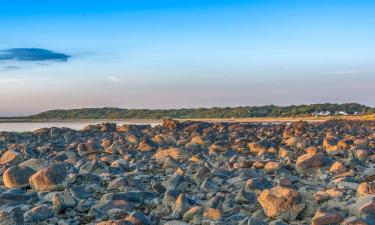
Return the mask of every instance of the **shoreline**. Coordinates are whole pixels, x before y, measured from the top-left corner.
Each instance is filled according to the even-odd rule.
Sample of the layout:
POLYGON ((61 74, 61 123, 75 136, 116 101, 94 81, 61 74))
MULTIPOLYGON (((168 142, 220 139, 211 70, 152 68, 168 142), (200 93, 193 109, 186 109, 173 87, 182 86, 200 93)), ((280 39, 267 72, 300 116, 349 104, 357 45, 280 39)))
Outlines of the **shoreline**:
MULTIPOLYGON (((241 118, 194 118, 190 119, 172 118, 175 120, 182 122, 192 121, 201 122, 228 122, 251 123, 270 123, 293 122, 301 121, 312 122, 324 122, 328 120, 336 119, 353 120, 375 120, 375 115, 370 116, 340 116, 314 117, 310 116, 302 117, 263 117, 241 118)), ((0 123, 94 123, 112 122, 127 123, 141 123, 145 124, 152 123, 161 123, 163 119, 24 119, 26 118, 19 119, 15 119, 1 118, 0 123)))

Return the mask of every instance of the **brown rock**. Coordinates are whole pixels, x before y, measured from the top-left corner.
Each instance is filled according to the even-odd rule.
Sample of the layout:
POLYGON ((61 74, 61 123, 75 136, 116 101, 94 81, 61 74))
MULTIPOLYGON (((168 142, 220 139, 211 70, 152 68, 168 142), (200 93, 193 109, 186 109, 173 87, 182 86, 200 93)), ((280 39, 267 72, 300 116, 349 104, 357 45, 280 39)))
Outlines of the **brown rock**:
POLYGON ((139 151, 144 152, 150 151, 154 149, 153 148, 149 142, 147 140, 143 139, 139 144, 137 148, 139 151))
POLYGON ((62 163, 55 163, 41 170, 33 175, 29 178, 29 182, 33 189, 34 189, 39 192, 40 191, 56 191, 63 190, 67 185, 67 172, 64 164, 62 163))
POLYGON ((103 221, 95 224, 98 225, 132 225, 132 223, 126 220, 109 220, 107 221, 103 221))
POLYGON ((337 162, 333 163, 329 170, 330 173, 342 173, 347 171, 347 169, 344 163, 340 161, 335 161, 337 162))
POLYGON ((316 213, 312 219, 312 225, 331 225, 340 224, 340 223, 343 219, 343 218, 340 213, 334 210, 328 210, 318 209, 316 213))
POLYGON ((340 225, 370 225, 363 219, 354 217, 351 217, 347 218, 343 221, 342 222, 340 225))
POLYGON ((314 155, 318 153, 318 149, 316 147, 312 146, 306 149, 306 153, 310 155, 314 155))
POLYGON ((21 155, 17 152, 14 150, 9 150, 7 151, 2 155, 0 159, 0 163, 1 165, 9 163, 20 160, 21 159, 21 155))
POLYGON ((371 182, 363 182, 365 183, 361 183, 357 189, 357 196, 361 197, 362 196, 374 195, 375 193, 375 183, 371 182))
POLYGON ((187 152, 179 148, 169 148, 171 149, 161 150, 159 151, 153 155, 154 156, 152 157, 158 161, 162 161, 166 160, 168 156, 176 160, 179 160, 186 159, 188 156, 187 152))
POLYGON ((29 185, 29 179, 32 175, 36 173, 36 171, 30 168, 29 167, 16 165, 7 169, 3 174, 3 178, 4 186, 8 188, 21 188, 25 187, 29 185))
POLYGON ((300 173, 307 173, 316 172, 318 169, 327 165, 327 161, 325 156, 321 154, 317 154, 313 155, 306 154, 297 158, 296 165, 296 170, 300 173))
POLYGON ((278 162, 269 162, 265 165, 264 169, 267 171, 277 171, 280 167, 280 163, 278 162))
POLYGON ((271 189, 266 189, 262 191, 258 198, 258 201, 262 207, 266 215, 271 218, 280 218, 284 220, 288 221, 296 219, 298 215, 302 210, 304 208, 304 204, 298 191, 284 187, 278 186, 271 189))
POLYGON ((221 211, 218 209, 212 208, 208 208, 208 209, 204 211, 203 216, 206 219, 216 221, 220 220, 220 219, 222 215, 221 211))
POLYGON ((162 124, 162 126, 168 130, 173 130, 175 129, 179 126, 179 122, 170 118, 165 118, 167 119, 163 119, 162 124))

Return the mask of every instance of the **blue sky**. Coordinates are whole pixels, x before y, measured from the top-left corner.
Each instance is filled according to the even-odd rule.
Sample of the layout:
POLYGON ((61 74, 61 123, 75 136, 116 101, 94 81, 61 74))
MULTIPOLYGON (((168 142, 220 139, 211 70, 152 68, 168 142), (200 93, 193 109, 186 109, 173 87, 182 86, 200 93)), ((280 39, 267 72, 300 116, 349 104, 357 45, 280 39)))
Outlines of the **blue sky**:
POLYGON ((11 1, 1 0, 0 15, 0 51, 15 48, 39 48, 72 56, 66 61, 42 61, 0 60, 0 101, 2 105, 0 115, 22 115, 57 108, 71 108, 111 106, 133 108, 170 108, 277 104, 281 105, 324 102, 356 102, 373 105, 375 101, 375 1, 361 0, 310 0, 303 1, 293 0, 247 0, 212 0, 160 1, 156 0, 104 1, 93 0, 89 1, 11 1))

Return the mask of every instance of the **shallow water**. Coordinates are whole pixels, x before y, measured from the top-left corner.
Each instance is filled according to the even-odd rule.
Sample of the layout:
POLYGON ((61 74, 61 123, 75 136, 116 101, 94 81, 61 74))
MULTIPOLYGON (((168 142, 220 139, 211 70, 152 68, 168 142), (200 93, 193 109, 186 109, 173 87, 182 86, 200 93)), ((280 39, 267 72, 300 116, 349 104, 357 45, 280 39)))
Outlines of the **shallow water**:
MULTIPOLYGON (((103 122, 104 121, 88 121, 86 122, 35 122, 29 123, 25 122, 7 123, 0 123, 0 131, 17 132, 23 132, 34 131, 41 128, 60 127, 58 128, 64 127, 79 130, 83 129, 86 126, 92 124, 99 124, 103 122)), ((134 122, 114 121, 109 121, 116 123, 118 126, 124 124, 129 124, 142 125, 149 124, 152 126, 158 125, 160 123, 140 123, 134 122)))

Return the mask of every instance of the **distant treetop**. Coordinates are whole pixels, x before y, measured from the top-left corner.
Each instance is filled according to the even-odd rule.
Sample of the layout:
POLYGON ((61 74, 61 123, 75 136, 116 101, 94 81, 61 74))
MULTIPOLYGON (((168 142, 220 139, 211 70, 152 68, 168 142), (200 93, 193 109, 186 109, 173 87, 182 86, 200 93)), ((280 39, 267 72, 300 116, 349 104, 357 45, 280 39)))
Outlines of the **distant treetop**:
POLYGON ((132 109, 110 108, 91 108, 60 110, 52 110, 29 116, 30 119, 159 119, 167 117, 186 119, 201 118, 240 118, 263 117, 279 117, 302 116, 309 116, 314 115, 318 116, 333 115, 356 115, 375 114, 375 108, 355 103, 335 104, 326 103, 324 104, 296 105, 284 106, 271 105, 259 106, 220 107, 204 108, 161 109, 156 109, 152 110, 148 109, 132 109))

